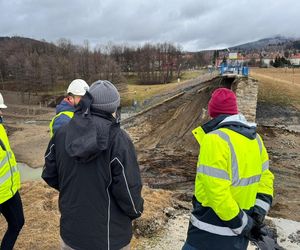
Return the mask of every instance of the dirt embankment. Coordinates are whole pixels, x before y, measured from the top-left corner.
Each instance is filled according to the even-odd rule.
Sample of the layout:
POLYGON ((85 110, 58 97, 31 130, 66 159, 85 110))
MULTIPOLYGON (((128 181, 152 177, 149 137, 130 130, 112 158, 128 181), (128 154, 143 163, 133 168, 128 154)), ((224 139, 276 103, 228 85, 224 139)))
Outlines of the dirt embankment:
POLYGON ((300 131, 298 131, 297 127, 300 123, 300 111, 290 106, 281 106, 264 103, 258 103, 257 114, 257 122, 262 125, 259 128, 259 132, 262 136, 270 157, 270 167, 275 176, 275 197, 273 206, 270 212, 270 216, 290 219, 300 221, 300 201, 299 197, 300 177, 300 131))
POLYGON ((145 181, 151 187, 181 190, 185 192, 188 190, 192 191, 195 174, 195 165, 197 161, 198 152, 199 148, 191 132, 195 128, 208 119, 206 111, 202 112, 208 102, 211 91, 216 87, 217 83, 209 82, 187 90, 180 95, 144 113, 126 121, 124 126, 134 140, 137 149, 143 177, 145 181))

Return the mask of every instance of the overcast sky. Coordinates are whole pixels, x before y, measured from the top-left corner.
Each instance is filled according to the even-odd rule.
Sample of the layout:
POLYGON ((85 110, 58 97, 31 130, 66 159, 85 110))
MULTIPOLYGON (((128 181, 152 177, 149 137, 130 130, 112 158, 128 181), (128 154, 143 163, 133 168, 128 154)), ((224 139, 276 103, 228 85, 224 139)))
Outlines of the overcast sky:
POLYGON ((300 38, 300 0, 294 0, 210 0, 96 0, 0 0, 0 36, 12 36, 16 35, 54 42, 61 38, 70 39, 73 43, 82 45, 84 40, 88 40, 91 45, 104 44, 110 42, 118 44, 123 43, 138 45, 148 42, 169 42, 181 45, 185 51, 193 51, 216 48, 222 48, 277 35, 300 38))

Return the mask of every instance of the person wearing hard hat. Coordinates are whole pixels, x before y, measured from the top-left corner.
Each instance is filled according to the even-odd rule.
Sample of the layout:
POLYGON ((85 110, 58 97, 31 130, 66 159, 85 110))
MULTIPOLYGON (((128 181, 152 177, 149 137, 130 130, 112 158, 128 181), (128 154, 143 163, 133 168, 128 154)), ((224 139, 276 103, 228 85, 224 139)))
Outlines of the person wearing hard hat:
POLYGON ((193 200, 193 209, 190 219, 186 242, 182 250, 246 250, 250 240, 258 240, 264 233, 262 229, 264 218, 270 208, 273 197, 273 183, 274 177, 269 168, 269 158, 262 139, 256 131, 256 124, 248 122, 244 116, 238 113, 237 101, 234 92, 226 88, 219 88, 214 91, 208 104, 208 113, 213 119, 192 131, 200 147, 193 200))
POLYGON ((49 126, 50 130, 50 134, 52 138, 53 135, 57 130, 59 128, 63 125, 69 122, 72 118, 74 114, 75 110, 75 106, 79 103, 81 99, 89 89, 88 85, 84 80, 80 79, 74 79, 70 84, 67 90, 67 95, 62 101, 59 105, 56 106, 56 114, 51 121, 49 126))
POLYGON ((20 195, 18 191, 20 188, 20 173, 18 169, 16 160, 13 152, 10 146, 8 137, 5 129, 3 125, 2 114, 1 108, 2 109, 8 108, 4 103, 2 94, 0 92, 0 214, 2 214, 6 220, 8 224, 7 230, 1 242, 0 250, 9 250, 13 249, 14 245, 21 230, 24 224, 24 216, 22 203, 20 195))

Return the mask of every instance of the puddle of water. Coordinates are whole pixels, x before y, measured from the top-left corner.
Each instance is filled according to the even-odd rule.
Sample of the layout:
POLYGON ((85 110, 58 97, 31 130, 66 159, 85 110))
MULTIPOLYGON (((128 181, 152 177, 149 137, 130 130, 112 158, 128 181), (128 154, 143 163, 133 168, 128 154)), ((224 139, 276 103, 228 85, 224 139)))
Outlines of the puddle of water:
POLYGON ((32 168, 27 165, 23 163, 18 163, 19 171, 20 169, 21 178, 21 182, 34 180, 38 180, 41 179, 42 168, 32 168))

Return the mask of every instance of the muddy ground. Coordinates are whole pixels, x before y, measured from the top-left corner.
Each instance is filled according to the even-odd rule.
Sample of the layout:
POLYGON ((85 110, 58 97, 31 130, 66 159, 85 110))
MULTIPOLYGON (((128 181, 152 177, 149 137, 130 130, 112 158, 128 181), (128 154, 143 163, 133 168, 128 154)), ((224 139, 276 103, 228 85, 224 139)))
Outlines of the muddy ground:
MULTIPOLYGON (((190 131, 208 119, 205 109, 211 88, 206 86, 202 86, 197 89, 190 90, 173 100, 155 108, 129 121, 125 126, 129 132, 136 139, 135 141, 138 151, 143 177, 150 187, 167 189, 175 191, 181 199, 190 200, 192 192, 198 153, 198 146, 190 131)), ((297 129, 300 124, 300 112, 293 107, 289 106, 284 107, 265 103, 258 103, 257 114, 258 132, 262 135, 270 157, 271 169, 275 175, 275 197, 273 206, 271 210, 271 216, 280 217, 300 221, 300 201, 299 197, 300 175, 300 131, 297 129)))
MULTIPOLYGON (((165 103, 124 122, 123 125, 134 140, 138 155, 143 179, 146 187, 143 192, 146 202, 145 206, 146 210, 141 219, 135 222, 135 236, 132 243, 132 249, 146 249, 145 246, 156 237, 164 237, 165 233, 158 233, 170 218, 181 216, 186 219, 191 206, 190 201, 192 193, 198 153, 198 146, 191 133, 193 128, 208 120, 205 109, 211 92, 214 87, 204 82, 201 86, 183 91, 165 103)), ((271 169, 275 175, 275 200, 270 212, 271 216, 285 218, 300 221, 300 201, 299 196, 300 176, 300 133, 290 128, 300 124, 299 111, 291 107, 280 107, 264 103, 258 103, 257 114, 257 121, 259 125, 259 131, 269 152, 271 163, 271 169)), ((58 249, 58 233, 59 213, 57 209, 57 193, 39 181, 25 183, 21 190, 26 218, 26 225, 17 243, 16 249, 58 249)), ((25 108, 12 105, 10 109, 6 110, 6 126, 8 127, 11 145, 19 162, 23 162, 32 167, 41 167, 43 163, 43 156, 49 140, 48 122, 54 113, 53 109, 25 108)), ((0 236, 6 227, 2 217, 0 217, 0 236)), ((180 236, 179 242, 183 242, 180 236)), ((186 230, 182 227, 182 232, 186 230)))
POLYGON ((257 114, 257 122, 259 125, 259 131, 263 138, 270 157, 271 165, 271 169, 275 176, 275 197, 273 205, 270 211, 270 216, 279 217, 300 221, 300 197, 299 193, 300 181, 300 133, 299 129, 300 121, 300 111, 293 107, 284 107, 276 105, 270 105, 266 103, 258 103, 257 114))

